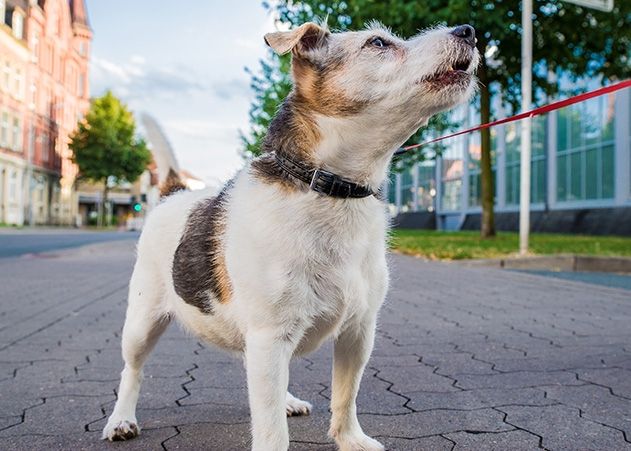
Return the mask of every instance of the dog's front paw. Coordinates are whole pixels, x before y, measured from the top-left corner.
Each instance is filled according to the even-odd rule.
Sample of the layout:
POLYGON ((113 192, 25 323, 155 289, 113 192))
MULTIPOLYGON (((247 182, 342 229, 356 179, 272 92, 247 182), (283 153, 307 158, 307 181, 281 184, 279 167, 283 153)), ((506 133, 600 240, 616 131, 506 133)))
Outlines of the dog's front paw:
POLYGON ((138 436, 140 432, 140 428, 135 421, 130 421, 124 420, 120 421, 116 420, 117 421, 108 421, 108 423, 105 427, 102 434, 102 439, 112 441, 121 441, 133 439, 138 436))
POLYGON ((378 441, 362 433, 361 435, 346 435, 341 434, 334 438, 340 450, 341 451, 384 451, 385 447, 378 441))
POLYGON ((286 412, 288 417, 295 416, 309 415, 312 409, 312 406, 309 402, 301 400, 293 396, 289 393, 287 393, 286 404, 286 412))

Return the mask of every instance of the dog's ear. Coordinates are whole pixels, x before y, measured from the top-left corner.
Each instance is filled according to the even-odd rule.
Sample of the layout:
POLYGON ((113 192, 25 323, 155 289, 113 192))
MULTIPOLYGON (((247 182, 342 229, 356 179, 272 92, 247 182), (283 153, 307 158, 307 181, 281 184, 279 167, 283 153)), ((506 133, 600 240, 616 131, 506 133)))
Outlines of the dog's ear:
POLYGON ((326 29, 312 22, 308 22, 293 30, 289 31, 268 33, 264 37, 266 44, 270 47, 277 53, 281 55, 289 52, 293 50, 297 53, 303 53, 315 50, 325 45, 330 32, 326 29))

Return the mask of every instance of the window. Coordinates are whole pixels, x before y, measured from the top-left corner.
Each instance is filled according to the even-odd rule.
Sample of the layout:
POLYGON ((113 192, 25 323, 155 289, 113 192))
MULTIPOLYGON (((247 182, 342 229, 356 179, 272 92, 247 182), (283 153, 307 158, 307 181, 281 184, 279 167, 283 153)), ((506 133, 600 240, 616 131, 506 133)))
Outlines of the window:
POLYGON ((10 84, 11 78, 11 66, 9 61, 5 61, 2 77, 2 86, 3 90, 9 92, 10 88, 11 88, 10 84))
MULTIPOLYGON (((469 160, 468 164, 469 176, 469 194, 468 205, 471 207, 480 206, 482 193, 481 178, 481 133, 476 133, 469 136, 469 160)), ((491 141, 490 145, 491 157, 491 167, 494 192, 494 199, 497 193, 496 174, 496 160, 497 138, 497 133, 496 129, 491 129, 490 132, 491 141)))
POLYGON ((567 201, 610 199, 614 197, 614 95, 595 98, 563 109, 558 111, 557 166, 557 199, 562 202, 567 201))
POLYGON ((2 114, 0 122, 0 146, 4 147, 8 147, 9 131, 9 114, 5 110, 2 114))
POLYGON ((30 87, 30 103, 29 107, 32 109, 35 109, 37 104, 37 85, 33 82, 30 87))
POLYGON ((457 210, 461 208, 463 166, 462 151, 462 137, 451 140, 442 154, 442 168, 441 181, 442 185, 441 198, 441 206, 443 210, 457 210))
POLYGON ((15 171, 11 171, 10 173, 9 182, 9 186, 8 193, 9 201, 13 202, 17 200, 16 198, 17 196, 17 172, 15 171))
POLYGON ((21 132, 22 132, 19 118, 14 117, 12 123, 13 124, 12 131, 12 149, 16 151, 22 151, 22 136, 21 132))
POLYGON ((79 97, 83 97, 85 92, 85 75, 84 73, 80 73, 78 79, 78 85, 77 90, 78 88, 78 93, 79 97))
POLYGON ((21 12, 15 10, 13 13, 13 18, 12 22, 13 34, 17 39, 23 39, 24 23, 24 17, 21 12))
POLYGON ((40 45, 40 41, 39 32, 35 31, 33 37, 32 49, 33 59, 36 62, 40 61, 39 60, 40 45))
POLYGON ((418 191, 417 195, 418 199, 418 211, 427 211, 431 212, 435 210, 434 199, 436 195, 435 164, 433 160, 429 161, 424 161, 418 164, 417 168, 418 172, 418 191))
POLYGON ((41 146, 41 152, 42 160, 44 163, 48 163, 50 158, 50 154, 49 141, 48 134, 44 133, 40 136, 41 146))
MULTIPOLYGON (((531 156, 531 203, 545 203, 546 189, 546 116, 538 116, 532 119, 531 156)), ((505 151, 506 153, 505 163, 506 169, 506 205, 519 205, 521 154, 521 123, 517 122, 506 125, 505 151)))
POLYGON ((23 81, 24 81, 22 72, 21 70, 16 68, 15 71, 14 79, 13 94, 14 98, 19 99, 23 99, 23 81))
POLYGON ((414 166, 410 168, 407 168, 401 172, 401 183, 400 187, 401 191, 401 212, 411 211, 413 206, 413 172, 416 167, 414 166))

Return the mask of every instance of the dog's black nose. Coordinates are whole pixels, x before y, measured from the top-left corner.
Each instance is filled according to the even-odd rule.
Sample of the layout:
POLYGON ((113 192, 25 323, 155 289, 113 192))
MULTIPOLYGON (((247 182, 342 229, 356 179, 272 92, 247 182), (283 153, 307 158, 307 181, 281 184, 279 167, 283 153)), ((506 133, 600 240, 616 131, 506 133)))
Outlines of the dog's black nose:
POLYGON ((473 47, 476 45, 475 30, 472 26, 466 24, 464 25, 460 25, 456 27, 452 30, 451 34, 458 38, 462 40, 473 47))

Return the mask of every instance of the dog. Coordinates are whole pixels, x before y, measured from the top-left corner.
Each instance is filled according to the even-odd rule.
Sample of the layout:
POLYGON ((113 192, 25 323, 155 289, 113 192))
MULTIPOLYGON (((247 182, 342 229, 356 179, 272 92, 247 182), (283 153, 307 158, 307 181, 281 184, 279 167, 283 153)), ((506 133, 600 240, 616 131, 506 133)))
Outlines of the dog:
POLYGON ((292 53, 293 89, 272 121, 262 147, 263 155, 251 161, 216 195, 204 190, 172 194, 151 212, 139 240, 122 337, 123 368, 116 405, 103 431, 103 439, 126 440, 140 433, 135 413, 144 362, 173 317, 201 339, 244 357, 251 415, 252 450, 287 450, 289 445, 287 416, 310 413, 311 405, 287 393, 289 359, 316 350, 326 339, 334 339, 330 434, 341 450, 384 450, 381 444, 364 433, 356 415, 356 398, 362 373, 372 351, 378 313, 390 284, 386 258, 389 221, 385 203, 380 199, 379 188, 385 183, 393 153, 430 117, 469 99, 477 84, 474 73, 479 61, 474 29, 468 25, 432 28, 408 40, 400 39, 376 22, 362 31, 333 33, 324 25, 308 22, 293 30, 265 34, 265 42, 278 54, 292 53))

